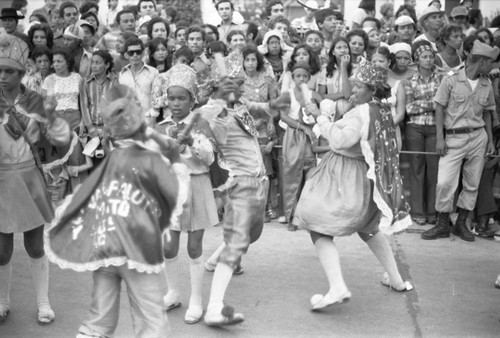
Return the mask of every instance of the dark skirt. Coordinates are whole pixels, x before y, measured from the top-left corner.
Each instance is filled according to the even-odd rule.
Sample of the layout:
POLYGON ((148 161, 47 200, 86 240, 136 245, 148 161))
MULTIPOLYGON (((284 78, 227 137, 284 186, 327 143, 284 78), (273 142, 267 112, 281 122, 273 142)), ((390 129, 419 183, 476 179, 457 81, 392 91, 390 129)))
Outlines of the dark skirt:
POLYGON ((44 180, 34 161, 32 160, 27 162, 16 164, 0 164, 0 232, 5 233, 16 233, 28 231, 47 223, 51 222, 54 216, 53 210, 44 180))

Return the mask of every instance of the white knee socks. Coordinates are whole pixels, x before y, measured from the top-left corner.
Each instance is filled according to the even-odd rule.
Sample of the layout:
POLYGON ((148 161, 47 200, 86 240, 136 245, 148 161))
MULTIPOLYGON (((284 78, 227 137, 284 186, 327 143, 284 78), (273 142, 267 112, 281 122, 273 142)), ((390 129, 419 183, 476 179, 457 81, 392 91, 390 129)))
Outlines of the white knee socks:
POLYGON ((318 239, 315 243, 315 245, 319 259, 329 283, 329 293, 333 295, 341 295, 347 292, 347 287, 343 278, 340 264, 340 260, 338 252, 334 243, 332 239, 324 237, 318 239))
POLYGON ((7 264, 0 266, 0 306, 4 306, 8 308, 9 308, 10 304, 10 285, 12 270, 12 266, 11 262, 7 263, 7 264))
POLYGON ((202 300, 202 296, 203 278, 204 272, 203 255, 198 258, 194 259, 189 258, 190 268, 191 290, 191 294, 189 304, 189 308, 198 309, 203 309, 202 300))
POLYGON ((32 275, 36 290, 37 294, 37 304, 39 308, 42 305, 49 304, 48 292, 49 282, 49 265, 47 257, 44 255, 43 257, 35 259, 30 257, 30 264, 32 275))
POLYGON ((209 303, 207 308, 207 312, 220 312, 224 306, 223 302, 225 294, 233 273, 233 268, 228 265, 224 263, 219 262, 214 273, 210 295, 209 303))
POLYGON ((168 291, 170 295, 177 299, 179 294, 179 284, 178 279, 180 268, 178 260, 178 256, 171 259, 165 259, 164 264, 166 279, 168 287, 168 291))

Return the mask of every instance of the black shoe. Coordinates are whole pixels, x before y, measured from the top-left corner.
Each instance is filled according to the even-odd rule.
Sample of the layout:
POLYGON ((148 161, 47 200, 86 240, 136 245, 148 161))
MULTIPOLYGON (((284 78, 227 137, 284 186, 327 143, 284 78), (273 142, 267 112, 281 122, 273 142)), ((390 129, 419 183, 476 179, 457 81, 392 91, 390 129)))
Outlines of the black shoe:
POLYGON ((453 234, 459 237, 463 240, 466 241, 471 242, 475 241, 475 237, 473 233, 466 227, 466 222, 469 211, 464 209, 459 208, 459 213, 455 226, 452 231, 453 234))
POLYGON ((493 238, 494 236, 495 231, 490 228, 489 221, 489 215, 482 215, 484 216, 480 216, 480 217, 476 230, 478 236, 484 238, 493 238))
POLYGON ((244 273, 244 271, 242 267, 240 266, 242 265, 238 265, 233 271, 233 275, 240 275, 244 273))
POLYGON ((432 240, 442 238, 446 238, 450 237, 449 222, 449 213, 439 213, 436 226, 422 233, 421 238, 425 240, 432 240))

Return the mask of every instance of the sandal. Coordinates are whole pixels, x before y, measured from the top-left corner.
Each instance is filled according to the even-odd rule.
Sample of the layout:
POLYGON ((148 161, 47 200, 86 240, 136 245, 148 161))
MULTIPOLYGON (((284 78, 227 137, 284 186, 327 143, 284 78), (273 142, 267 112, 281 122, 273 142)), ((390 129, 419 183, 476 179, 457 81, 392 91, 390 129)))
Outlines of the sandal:
POLYGON ((205 315, 204 320, 205 324, 209 326, 222 326, 235 325, 240 323, 244 321, 244 316, 240 313, 235 313, 233 308, 229 306, 224 306, 220 313, 211 313, 207 311, 205 315))
POLYGON ((4 305, 0 305, 0 325, 4 323, 7 319, 10 311, 8 307, 4 305))
POLYGON ((327 297, 326 295, 316 294, 312 296, 310 301, 312 306, 311 311, 317 311, 325 309, 335 304, 342 304, 347 302, 351 300, 352 295, 350 291, 348 290, 342 295, 336 299, 326 299, 327 297))
POLYGON ((404 287, 402 288, 397 288, 392 285, 389 280, 389 277, 387 273, 384 273, 383 280, 382 278, 381 284, 386 287, 393 291, 398 292, 405 292, 413 290, 414 287, 413 286, 410 281, 404 281, 404 287))
POLYGON ((40 304, 38 308, 38 319, 37 317, 38 324, 43 325, 47 325, 53 322, 55 315, 54 311, 51 309, 50 304, 40 304))

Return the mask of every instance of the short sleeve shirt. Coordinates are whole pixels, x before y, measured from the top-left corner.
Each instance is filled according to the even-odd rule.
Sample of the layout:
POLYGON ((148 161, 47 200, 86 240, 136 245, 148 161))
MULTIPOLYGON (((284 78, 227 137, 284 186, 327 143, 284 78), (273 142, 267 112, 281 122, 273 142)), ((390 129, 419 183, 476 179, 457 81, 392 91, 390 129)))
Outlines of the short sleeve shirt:
POLYGON ((444 126, 446 130, 461 128, 478 128, 484 126, 483 114, 484 110, 495 110, 495 105, 493 89, 491 81, 484 77, 480 77, 476 88, 473 92, 465 74, 465 68, 462 68, 457 71, 450 71, 443 79, 434 98, 435 102, 445 107, 444 126))

